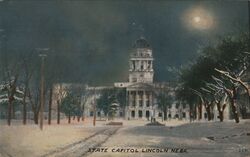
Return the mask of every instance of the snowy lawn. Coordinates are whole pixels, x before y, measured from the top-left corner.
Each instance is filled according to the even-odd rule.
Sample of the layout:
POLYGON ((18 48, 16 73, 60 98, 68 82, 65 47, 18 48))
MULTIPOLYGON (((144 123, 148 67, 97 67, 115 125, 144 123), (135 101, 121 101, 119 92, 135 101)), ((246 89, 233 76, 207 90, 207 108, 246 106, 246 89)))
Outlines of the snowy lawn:
POLYGON ((85 127, 81 124, 73 124, 69 125, 65 124, 60 125, 54 124, 50 126, 45 125, 42 132, 37 125, 25 125, 27 126, 19 125, 15 125, 11 126, 1 125, 0 128, 0 157, 8 154, 15 157, 34 157, 39 156, 47 152, 63 146, 67 145, 85 138, 104 128, 102 127, 93 127, 89 126, 85 127))
POLYGON ((250 157, 250 121, 242 121, 238 124, 234 123, 233 121, 220 123, 221 122, 197 122, 190 124, 185 124, 177 126, 169 125, 172 127, 166 126, 132 126, 124 127, 121 129, 105 143, 101 146, 108 149, 108 153, 101 153, 97 152, 91 154, 91 157, 113 157, 117 156, 121 157, 134 156, 146 157, 159 156, 165 157, 166 156, 201 157, 205 156, 206 157, 250 157), (151 149, 156 148, 185 148, 188 153, 143 153, 141 149, 147 149, 147 148, 151 149), (128 149, 138 149, 138 153, 126 152, 118 153, 120 152, 112 152, 113 148, 128 149), (246 152, 240 152, 246 150, 246 152))

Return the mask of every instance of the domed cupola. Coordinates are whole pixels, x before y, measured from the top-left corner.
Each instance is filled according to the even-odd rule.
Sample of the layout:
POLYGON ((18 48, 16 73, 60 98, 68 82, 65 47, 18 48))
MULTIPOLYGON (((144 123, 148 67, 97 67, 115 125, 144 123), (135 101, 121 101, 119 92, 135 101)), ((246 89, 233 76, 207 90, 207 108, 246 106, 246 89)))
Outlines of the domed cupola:
POLYGON ((135 48, 150 48, 150 46, 146 39, 144 37, 140 37, 140 38, 136 40, 135 44, 132 46, 135 48))

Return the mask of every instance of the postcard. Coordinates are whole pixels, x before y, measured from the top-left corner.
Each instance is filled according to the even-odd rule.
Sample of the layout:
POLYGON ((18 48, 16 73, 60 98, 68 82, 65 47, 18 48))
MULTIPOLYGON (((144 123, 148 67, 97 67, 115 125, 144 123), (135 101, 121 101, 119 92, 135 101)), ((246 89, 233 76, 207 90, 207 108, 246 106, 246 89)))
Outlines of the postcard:
POLYGON ((0 157, 139 157, 177 157, 250 157, 250 2, 246 0, 238 1, 200 0, 23 0, 0 0, 0 157))

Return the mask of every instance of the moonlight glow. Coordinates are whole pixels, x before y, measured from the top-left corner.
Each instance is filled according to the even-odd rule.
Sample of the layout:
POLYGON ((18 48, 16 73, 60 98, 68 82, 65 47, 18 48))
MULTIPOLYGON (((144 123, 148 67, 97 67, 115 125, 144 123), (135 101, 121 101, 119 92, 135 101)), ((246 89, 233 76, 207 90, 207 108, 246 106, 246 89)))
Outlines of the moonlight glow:
POLYGON ((193 29, 204 30, 212 28, 214 25, 214 20, 212 15, 206 10, 202 8, 192 8, 190 9, 184 13, 183 19, 184 23, 188 28, 193 29))
POLYGON ((202 20, 201 19, 199 16, 195 16, 197 17, 194 17, 193 21, 194 19, 194 22, 198 23, 202 20))

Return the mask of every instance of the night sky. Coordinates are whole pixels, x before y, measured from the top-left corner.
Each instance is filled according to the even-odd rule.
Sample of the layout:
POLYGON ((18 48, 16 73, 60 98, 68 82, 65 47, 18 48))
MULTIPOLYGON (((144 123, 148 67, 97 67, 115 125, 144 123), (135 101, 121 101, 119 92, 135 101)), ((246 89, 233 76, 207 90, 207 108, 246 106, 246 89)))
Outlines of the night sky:
POLYGON ((143 35, 146 38, 152 47, 155 60, 154 64, 155 74, 155 81, 173 81, 176 79, 175 75, 168 71, 169 67, 179 67, 193 61, 199 54, 199 49, 209 44, 214 44, 219 37, 229 34, 236 34, 240 31, 248 31, 248 14, 247 1, 184 1, 178 0, 174 1, 146 0, 106 0, 87 1, 73 0, 64 1, 36 0, 32 1, 26 0, 0 0, 0 30, 5 30, 0 32, 4 38, 1 38, 1 53, 26 53, 36 51, 36 48, 50 48, 47 60, 47 69, 53 69, 61 74, 59 79, 64 82, 77 82, 95 84, 110 84, 114 82, 126 81, 128 77, 128 60, 129 54, 132 50, 132 46, 136 39, 143 35))

